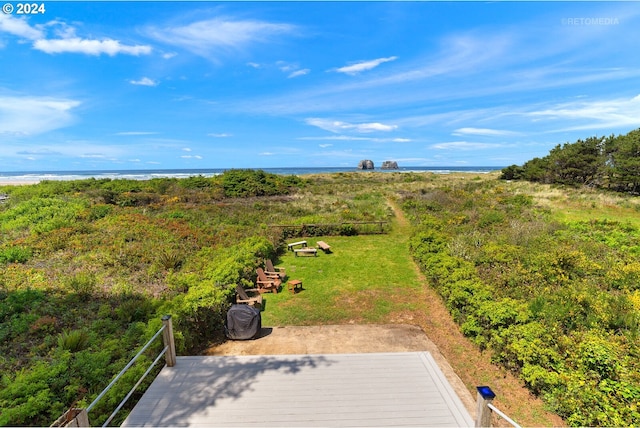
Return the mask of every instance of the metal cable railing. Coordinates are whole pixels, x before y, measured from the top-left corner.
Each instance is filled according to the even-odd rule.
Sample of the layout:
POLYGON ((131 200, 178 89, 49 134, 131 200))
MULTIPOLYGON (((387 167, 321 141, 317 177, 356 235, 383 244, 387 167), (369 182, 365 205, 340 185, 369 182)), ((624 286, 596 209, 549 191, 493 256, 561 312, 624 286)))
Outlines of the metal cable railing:
POLYGON ((516 428, 521 428, 521 426, 514 421, 496 407, 489 403, 487 406, 506 421, 516 428))
POLYGON ((160 352, 151 364, 126 396, 112 413, 102 426, 105 427, 109 424, 142 382, 164 355, 168 367, 175 365, 176 358, 171 316, 167 315, 162 318, 163 325, 118 374, 109 384, 89 405, 86 409, 71 409, 57 420, 52 426, 89 426, 88 414, 116 383, 161 334, 163 335, 164 348, 160 352))
POLYGON ((128 400, 142 382, 151 371, 153 368, 164 355, 169 348, 169 346, 165 346, 163 349, 141 377, 139 379, 126 396, 112 413, 102 426, 103 428, 107 426, 116 415, 118 412, 128 400))
POLYGON ((103 397, 135 362, 140 356, 151 344, 164 330, 167 327, 163 325, 156 333, 146 344, 130 361, 111 382, 93 401, 86 409, 87 412, 90 412, 95 406, 103 397))

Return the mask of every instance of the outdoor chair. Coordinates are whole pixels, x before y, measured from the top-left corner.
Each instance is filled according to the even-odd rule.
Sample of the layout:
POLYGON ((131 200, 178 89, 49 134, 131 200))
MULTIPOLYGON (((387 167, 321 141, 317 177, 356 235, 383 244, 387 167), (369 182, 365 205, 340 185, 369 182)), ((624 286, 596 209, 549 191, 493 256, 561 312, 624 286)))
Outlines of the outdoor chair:
POLYGON ((240 285, 236 285, 236 304, 247 304, 256 308, 261 309, 263 300, 262 295, 261 295, 258 290, 252 289, 246 290, 240 285))
POLYGON ((257 289, 260 293, 271 292, 277 293, 278 289, 281 284, 281 280, 279 278, 271 277, 267 276, 262 268, 256 268, 257 277, 256 281, 257 289))
POLYGON ((270 259, 266 259, 265 262, 265 274, 269 277, 277 277, 280 279, 284 279, 286 275, 285 270, 285 268, 279 267, 275 267, 270 259))

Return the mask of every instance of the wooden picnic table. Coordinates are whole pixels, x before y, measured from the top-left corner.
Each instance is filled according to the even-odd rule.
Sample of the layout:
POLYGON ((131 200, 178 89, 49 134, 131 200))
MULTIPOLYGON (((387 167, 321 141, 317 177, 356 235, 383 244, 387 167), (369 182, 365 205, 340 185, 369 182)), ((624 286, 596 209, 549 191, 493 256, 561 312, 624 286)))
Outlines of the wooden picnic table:
POLYGON ((317 256, 317 250, 316 248, 304 247, 306 248, 295 249, 294 252, 296 257, 300 254, 312 254, 315 256, 317 256))
POLYGON ((307 247, 307 241, 305 240, 301 241, 300 241, 288 244, 288 250, 292 250, 295 246, 299 245, 303 248, 307 247))

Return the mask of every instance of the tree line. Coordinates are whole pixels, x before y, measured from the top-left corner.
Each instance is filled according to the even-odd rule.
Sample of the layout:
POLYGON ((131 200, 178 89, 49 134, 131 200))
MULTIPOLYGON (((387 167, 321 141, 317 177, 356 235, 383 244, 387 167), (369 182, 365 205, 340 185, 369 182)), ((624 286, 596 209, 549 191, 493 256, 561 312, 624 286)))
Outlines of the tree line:
POLYGON ((537 157, 526 162, 522 166, 514 165, 503 168, 501 178, 507 180, 524 180, 549 184, 582 185, 613 190, 628 193, 636 194, 640 193, 640 128, 623 135, 604 137, 590 137, 584 140, 580 139, 573 143, 559 144, 552 149, 547 156, 541 158, 537 157))

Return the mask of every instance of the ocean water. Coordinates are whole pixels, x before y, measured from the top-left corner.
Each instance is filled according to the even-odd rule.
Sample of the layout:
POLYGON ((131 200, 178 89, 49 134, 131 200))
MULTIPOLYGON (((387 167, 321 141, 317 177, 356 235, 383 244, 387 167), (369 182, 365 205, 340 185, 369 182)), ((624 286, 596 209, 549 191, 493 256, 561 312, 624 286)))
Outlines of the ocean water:
MULTIPOLYGON (((116 170, 66 171, 0 172, 0 182, 6 183, 15 182, 37 182, 45 180, 79 180, 91 178, 97 178, 147 180, 155 178, 184 178, 201 175, 207 177, 222 174, 228 168, 216 168, 212 169, 182 169, 116 170)), ((500 170, 505 167, 429 167, 418 166, 414 167, 401 167, 396 170, 384 170, 377 168, 375 172, 429 172, 443 174, 455 172, 480 173, 486 173, 500 170)), ((288 168, 258 168, 266 172, 285 175, 303 175, 323 173, 354 172, 366 173, 370 171, 362 171, 352 167, 318 167, 314 168, 300 167, 292 167, 288 168)))

